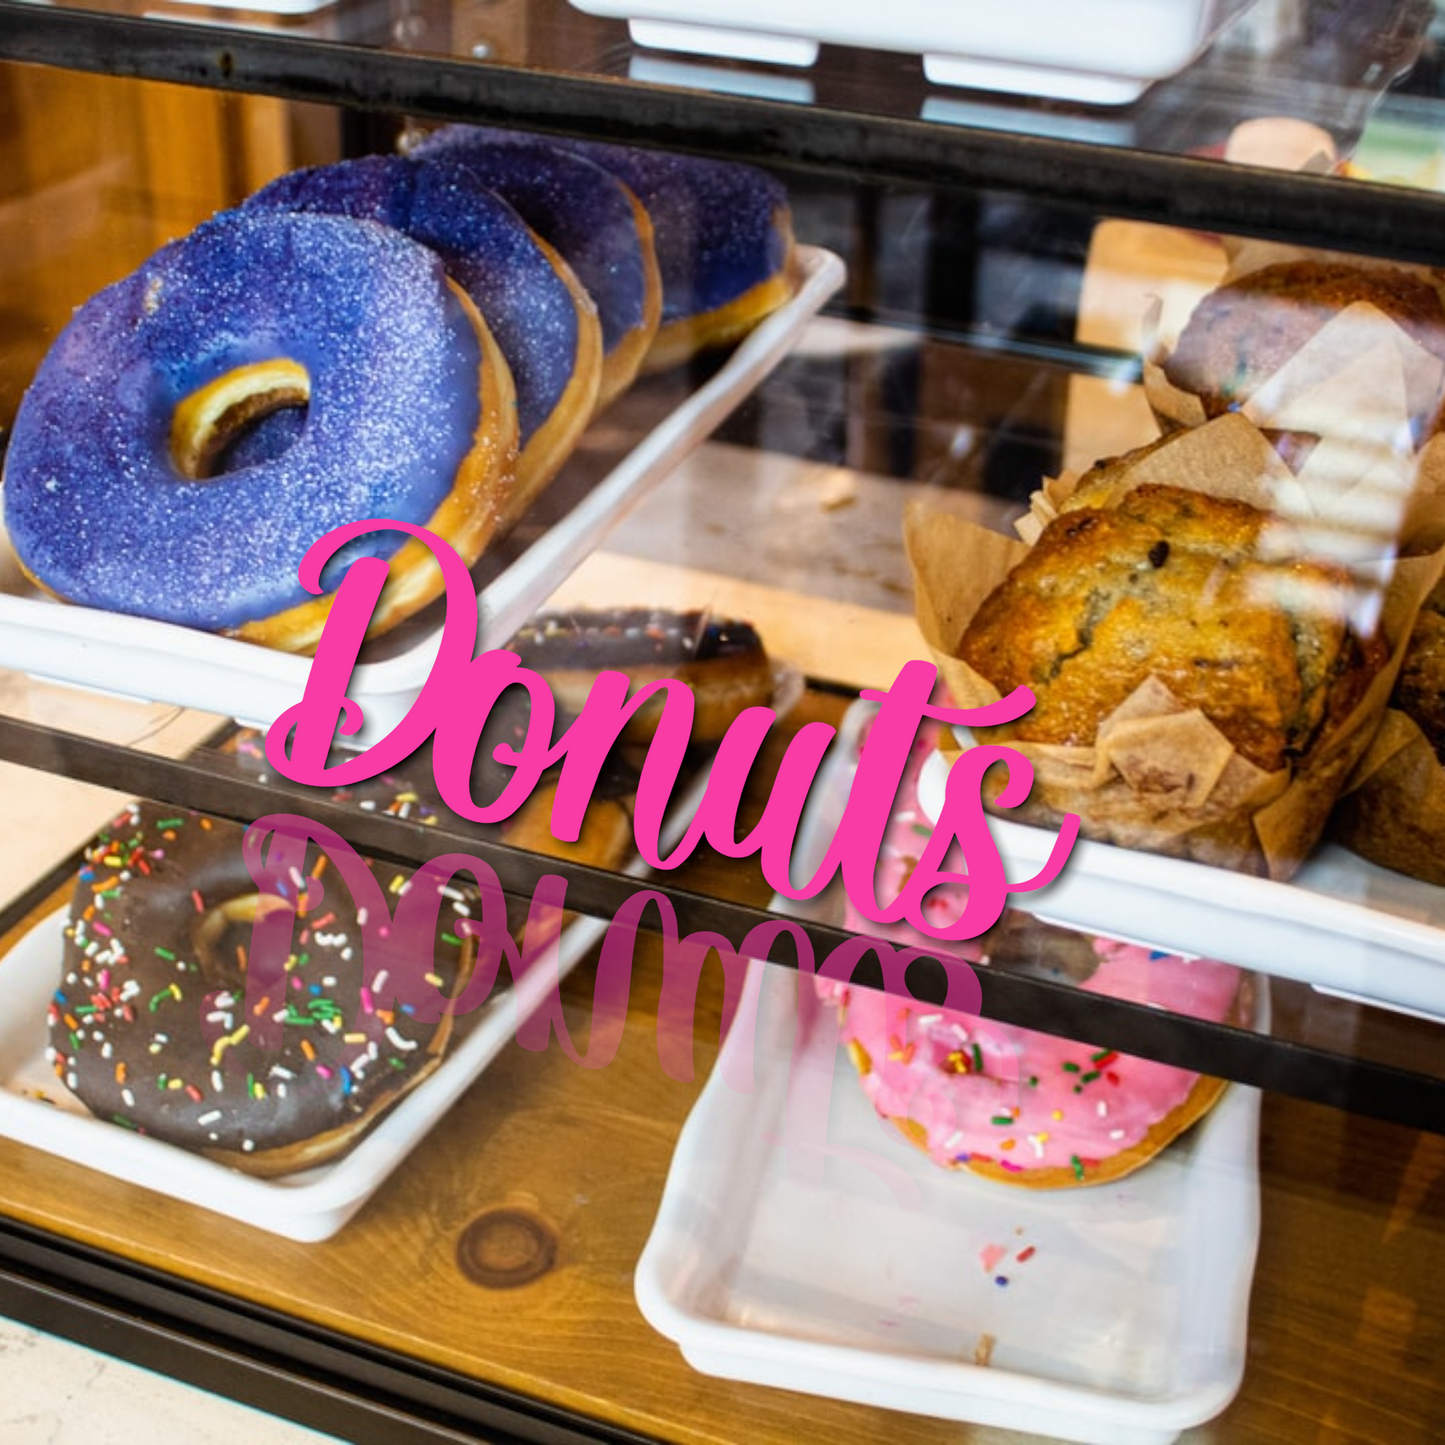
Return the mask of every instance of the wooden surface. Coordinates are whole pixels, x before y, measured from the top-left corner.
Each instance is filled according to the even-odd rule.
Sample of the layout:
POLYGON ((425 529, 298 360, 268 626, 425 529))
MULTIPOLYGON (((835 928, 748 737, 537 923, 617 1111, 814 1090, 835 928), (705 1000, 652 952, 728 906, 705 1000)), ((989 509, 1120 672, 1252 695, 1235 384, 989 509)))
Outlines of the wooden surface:
POLYGON ((0 122, 4 125, 6 165, 0 169, 0 424, 8 425, 42 357, 73 311, 100 289, 126 275, 156 249, 288 168, 291 160, 286 103, 265 98, 233 96, 188 87, 81 74, 32 65, 0 64, 0 122))
MULTIPOLYGON (((293 1244, 9 1143, 0 1141, 0 1209, 11 1216, 427 1361, 682 1445, 762 1445, 825 1440, 832 1445, 940 1445, 965 1441, 996 1445, 1026 1438, 709 1378, 689 1369, 674 1346, 647 1327, 632 1298, 633 1269, 652 1224, 674 1142, 715 1053, 720 988, 712 970, 705 979, 696 1026, 697 1083, 674 1083, 660 1071, 654 1039, 659 950, 645 937, 639 944, 629 1017, 617 1060, 602 1070, 579 1069, 555 1045, 539 1055, 511 1046, 349 1226, 322 1245, 293 1244)), ((1360 1442, 1406 1445, 1445 1437, 1445 1141, 1283 1099, 1264 1101, 1262 1234, 1244 1392, 1222 1419, 1185 1435, 1190 1443, 1360 1442)), ((699 858, 679 882, 763 902, 767 891, 750 869, 699 858)), ((586 966, 567 985, 570 1031, 583 1038, 593 977, 586 966)), ((794 720, 839 715, 839 699, 810 697, 794 720)))

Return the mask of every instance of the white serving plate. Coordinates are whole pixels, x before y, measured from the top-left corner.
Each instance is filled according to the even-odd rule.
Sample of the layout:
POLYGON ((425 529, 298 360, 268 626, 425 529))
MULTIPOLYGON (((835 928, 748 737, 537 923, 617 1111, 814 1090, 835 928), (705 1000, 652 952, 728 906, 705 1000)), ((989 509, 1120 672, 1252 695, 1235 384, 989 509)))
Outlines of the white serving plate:
POLYGON ((1052 1192, 1015 1188, 938 1168, 876 1117, 831 1029, 815 1029, 821 1010, 805 982, 800 1056, 789 1067, 798 1020, 797 973, 754 962, 747 988, 759 990, 754 1093, 738 1093, 723 1075, 730 1055, 741 1055, 746 1007, 679 1139, 656 1222, 636 1271, 635 1291, 643 1315, 703 1373, 893 1409, 1109 1445, 1161 1445, 1226 1408, 1243 1378, 1250 1287, 1258 1239, 1258 1092, 1234 1085, 1207 1119, 1140 1171, 1115 1184, 1052 1192), (818 1179, 786 1150, 790 1081, 809 1069, 832 1074, 826 1141, 886 1161, 887 1178, 855 1158, 829 1158, 818 1179), (995 1341, 987 1369, 971 1362, 984 1334, 995 1341), (1006 1247, 1007 1259, 986 1270, 981 1253, 992 1244, 1006 1247), (1028 1245, 1037 1251, 1026 1263, 1015 1258, 1028 1245))
MULTIPOLYGON (((1334 844, 1322 844, 1290 882, 1284 884, 1206 865, 1079 839, 1057 880, 1036 892, 1010 894, 1010 905, 1063 925, 1140 942, 1166 951, 1214 957, 1268 974, 1302 981, 1360 999, 1433 1016, 1445 1015, 1445 890, 1381 868, 1334 844)), ((1046 830, 990 816, 987 822, 1011 880, 1024 880, 1042 869, 1057 836, 1046 830)), ((923 811, 936 820, 942 805, 949 764, 937 753, 925 766, 918 793, 923 811)))
POLYGON ((1017 0, 1008 6, 970 0, 945 5, 937 0, 898 0, 887 7, 851 0, 578 0, 572 5, 591 14, 627 19, 634 42, 640 46, 794 66, 813 65, 820 41, 922 54, 926 76, 934 83, 1115 105, 1135 100, 1147 86, 1184 68, 1254 0, 1017 0))
MULTIPOLYGON (((1059 1191, 1019 1189, 939 1168, 876 1116, 809 983, 793 970, 752 962, 745 997, 716 1066, 680 1136, 654 1226, 635 1273, 635 1293, 644 1316, 703 1373, 899 1410, 1109 1445, 1161 1445, 1226 1408, 1243 1374, 1249 1297, 1259 1233, 1258 1091, 1234 1085, 1207 1119, 1135 1174, 1114 1184, 1059 1191), (818 1132, 837 1153, 825 1160, 788 1151, 788 1134, 811 1103, 818 1132), (1006 1261, 986 1270, 980 1253, 991 1244, 1007 1247, 1006 1261), (995 1340, 988 1368, 971 1363, 983 1335, 995 1340), (753 1042, 752 1093, 746 1087, 748 1042, 753 1042)), ((804 813, 795 877, 810 877, 837 829, 855 771, 861 733, 874 706, 858 702, 850 710, 804 813)), ((1257 1026, 1268 1027, 1268 990, 1261 988, 1257 1026)), ((801 906, 777 898, 775 908, 796 914, 801 906)))
MULTIPOLYGON (((25 584, 4 534, 0 531, 0 665, 45 678, 218 713, 262 728, 303 697, 311 660, 168 623, 53 602, 25 584)), ((537 538, 515 562, 483 587, 477 598, 484 646, 499 646, 539 607, 627 511, 658 485, 790 351, 814 315, 845 279, 843 261, 824 249, 801 247, 797 250, 798 288, 792 298, 741 342, 720 368, 652 431, 561 520, 537 538)), ((357 665, 347 693, 365 712, 366 726, 351 744, 360 747, 388 732, 406 713, 427 678, 441 636, 440 617, 395 655, 357 665)))
MULTIPOLYGON (((565 929, 558 943, 558 970, 531 969, 515 987, 495 992, 477 1011, 460 1019, 459 1037, 434 1073, 401 1098, 353 1148, 328 1165, 267 1180, 94 1117, 60 1084, 44 1055, 48 1041, 47 1008, 58 981, 67 908, 62 907, 36 924, 0 961, 0 1136, 291 1239, 308 1243, 330 1238, 353 1216, 514 1037, 518 1026, 545 1002, 555 982, 565 977, 606 932, 608 921, 580 916, 565 929)), ((710 769, 705 766, 685 789, 661 832, 663 852, 674 849, 700 804, 710 769)), ((643 878, 649 871, 639 858, 625 872, 643 878)), ((774 705, 783 712, 789 704, 781 697, 774 705)))

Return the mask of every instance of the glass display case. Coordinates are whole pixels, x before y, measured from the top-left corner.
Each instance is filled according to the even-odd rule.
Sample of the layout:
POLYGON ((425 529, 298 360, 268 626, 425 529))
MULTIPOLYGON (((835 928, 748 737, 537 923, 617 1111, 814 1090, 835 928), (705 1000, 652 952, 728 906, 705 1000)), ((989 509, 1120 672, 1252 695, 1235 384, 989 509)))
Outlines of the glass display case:
MULTIPOLYGON (((791 294, 746 338, 642 375, 582 430, 561 471, 480 554, 468 584, 362 648, 348 687, 369 713, 368 746, 401 729, 446 653, 456 674, 432 744, 338 787, 301 785, 265 757, 264 733, 321 672, 303 655, 43 596, 7 542, 0 565, 0 752, 8 839, 0 857, 0 1311, 355 1441, 1004 1441, 1430 1441, 1444 1434, 1445 892, 1323 840, 1298 871, 1088 842, 1051 889, 1013 892, 1001 923, 935 950, 848 883, 803 887, 841 836, 900 853, 904 889, 952 795, 933 729, 892 772, 878 817, 851 803, 882 706, 900 708, 939 634, 938 539, 1026 531, 1044 482, 1153 445, 1161 430, 1158 352, 1230 273, 1320 250, 1432 279, 1445 207, 1439 15, 1426 0, 1257 0, 1253 5, 1100 7, 1123 52, 1174 24, 1190 43, 1127 98, 1083 85, 1096 70, 1027 49, 1003 71, 936 64, 842 8, 800 51, 792 22, 743 26, 754 43, 668 20, 667 8, 536 0, 361 0, 268 7, 0 2, 0 89, 10 137, 0 210, 0 425, 9 444, 24 394, 76 308, 209 218, 291 171, 363 155, 416 155, 439 124, 478 123, 767 167, 788 189, 791 294), (102 898, 204 829, 242 887, 243 832, 255 886, 298 818, 313 830, 304 865, 329 907, 356 893, 358 953, 390 957, 413 873, 433 865, 494 966, 423 1048, 389 1010, 369 1061, 400 1076, 343 1149, 257 1173, 254 1139, 162 1143, 166 1117, 271 1011, 256 981, 267 908, 225 907, 198 881, 153 908, 193 949, 124 995, 102 898), (634 741, 580 789, 550 775, 511 819, 468 818, 438 779, 506 740, 481 729, 493 692, 451 627, 475 596, 477 653, 509 645, 535 612, 683 615, 685 631, 746 618, 767 647, 771 730, 693 746, 666 776, 665 748, 634 741), (1086 1114, 1094 1136, 1124 1124, 1118 1059, 1229 1081, 1208 1116, 1127 1178, 1070 1144, 1057 1190, 1009 1180, 1086 1114), (1035 1059, 999 1076, 986 1178, 931 1161, 970 1162, 895 1076, 938 1027, 960 1030, 935 1072, 986 1074, 982 1051, 1031 1029, 1035 1059), (151 1056, 195 1032, 196 1073, 115 1062, 100 1030, 114 1011, 140 1016, 151 1056), (906 978, 913 1020, 881 1025, 870 1060, 859 994, 906 978), (91 1118, 70 1092, 92 1038, 123 1100, 91 1118), (855 969, 841 1036, 810 974, 841 958, 855 969), (1217 1007, 1189 988, 1106 988, 1105 975, 1229 979, 1217 1007), (851 941, 859 933, 917 946, 905 968, 851 941), (131 1095, 142 1076, 166 1106, 137 1130, 131 1095), (894 1087, 901 1131, 875 1116, 894 1087)), ((306 948, 352 950, 293 890, 286 919, 287 1048, 334 1036, 367 1049, 368 987, 303 979, 306 948)), ((1388 630, 1435 586, 1442 540, 1409 504, 1410 554, 1380 580, 1388 630)), ((1327 359, 1319 406, 1363 417, 1384 362, 1346 337, 1327 359)), ((1440 367, 1422 346, 1404 357, 1401 392, 1439 391, 1440 367)), ((1041 857, 1014 824, 997 826, 1016 883, 1041 857)), ((243 1089, 270 1108, 281 1064, 243 1089)), ((349 1054, 344 1093, 368 1088, 349 1054)), ((1235 467, 1219 444, 1201 469, 1235 467)))

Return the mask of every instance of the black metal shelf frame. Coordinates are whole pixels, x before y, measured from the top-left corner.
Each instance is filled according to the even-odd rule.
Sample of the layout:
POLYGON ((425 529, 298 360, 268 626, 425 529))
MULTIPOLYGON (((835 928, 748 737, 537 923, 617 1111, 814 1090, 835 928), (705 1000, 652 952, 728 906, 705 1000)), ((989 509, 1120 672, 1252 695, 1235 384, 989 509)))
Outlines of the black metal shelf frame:
POLYGON ((736 96, 723 96, 601 77, 566 75, 445 56, 414 54, 334 41, 0 0, 0 59, 329 104, 366 112, 495 123, 729 156, 839 177, 858 184, 904 184, 936 189, 995 190, 1102 214, 1333 248, 1428 264, 1441 259, 1445 199, 1425 192, 1335 177, 1292 173, 1087 143, 736 96))
MULTIPOLYGON (((984 1016, 1190 1069, 1433 1132, 1445 1133, 1445 1080, 1220 1023, 1191 1019, 1081 990, 1053 980, 983 968, 978 970, 984 1016)), ((0 716, 0 756, 21 765, 108 787, 120 776, 137 795, 248 823, 283 806, 287 795, 270 785, 217 771, 212 758, 170 759, 135 753, 124 746, 51 731, 41 726, 0 716)), ((363 854, 412 868, 444 852, 472 853, 493 869, 506 896, 526 903, 542 870, 567 880, 567 907, 600 919, 612 919, 637 890, 637 879, 530 853, 443 826, 422 826, 364 812, 307 789, 305 815, 337 831, 363 854)), ((673 903, 680 935, 704 929, 739 943, 753 927, 778 916, 753 907, 680 889, 662 874, 646 884, 673 903)), ((943 1003, 948 989, 943 966, 922 959, 909 969, 909 986, 921 1002, 943 1003)), ((820 960, 853 935, 801 917, 798 922, 820 960)), ((859 963, 854 980, 864 987, 884 987, 881 961, 870 953, 859 963)), ((0 933, 13 926, 34 904, 28 895, 0 913, 0 933)), ((643 913, 643 930, 661 931, 654 909, 643 913)), ((775 962, 795 968, 798 961, 785 949, 775 962)))
POLYGON ((160 1271, 0 1216, 0 1313, 141 1366, 362 1445, 656 1445, 645 1437, 360 1341, 203 1286, 185 1283, 160 1271))

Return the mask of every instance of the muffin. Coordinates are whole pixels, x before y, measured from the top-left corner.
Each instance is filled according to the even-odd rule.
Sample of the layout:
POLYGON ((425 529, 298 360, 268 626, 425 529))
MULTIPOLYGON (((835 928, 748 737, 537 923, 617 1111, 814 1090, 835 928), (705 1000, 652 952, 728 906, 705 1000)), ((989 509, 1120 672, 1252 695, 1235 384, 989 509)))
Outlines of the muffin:
POLYGON ((1022 719, 990 734, 995 738, 1079 747, 1095 743, 1099 727, 1151 677, 1164 685, 1182 707, 1201 711, 1245 760, 1271 774, 1305 754, 1330 723, 1346 715, 1384 660, 1383 645, 1363 642, 1348 627, 1341 602, 1351 581, 1344 570, 1329 563, 1264 557, 1259 546, 1268 515, 1243 502, 1162 485, 1144 485, 1122 495, 1115 505, 1066 511, 1047 526, 1031 550, 978 609, 962 638, 959 657, 1003 694, 1023 684, 1034 692, 1037 704, 1022 719))
MULTIPOLYGON (((1435 287, 1417 274, 1394 268, 1358 266, 1336 261, 1302 260, 1263 267, 1211 292, 1199 303, 1162 370, 1172 386, 1198 397, 1209 419, 1243 405, 1332 319, 1354 303, 1369 303, 1398 325, 1419 347, 1445 362, 1445 308, 1435 287)), ((1417 446, 1434 429, 1436 414, 1434 407, 1409 418, 1417 446)))

